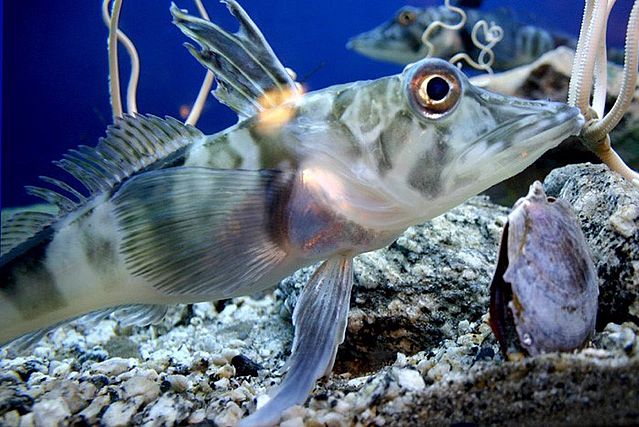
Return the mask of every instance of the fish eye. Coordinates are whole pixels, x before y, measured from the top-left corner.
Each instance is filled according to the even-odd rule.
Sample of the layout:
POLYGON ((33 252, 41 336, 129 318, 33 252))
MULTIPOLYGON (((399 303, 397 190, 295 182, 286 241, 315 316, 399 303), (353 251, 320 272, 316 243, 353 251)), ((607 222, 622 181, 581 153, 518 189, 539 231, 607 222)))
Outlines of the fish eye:
POLYGON ((398 14, 397 18, 397 22, 402 26, 406 26, 410 25, 416 21, 416 17, 417 17, 416 13, 411 11, 403 11, 398 14))
POLYGON ((457 105, 461 96, 461 84, 458 75, 449 64, 437 62, 435 63, 427 63, 420 67, 418 67, 409 75, 410 80, 407 87, 409 103, 413 109, 417 111, 424 117, 431 119, 437 119, 450 113, 457 105))

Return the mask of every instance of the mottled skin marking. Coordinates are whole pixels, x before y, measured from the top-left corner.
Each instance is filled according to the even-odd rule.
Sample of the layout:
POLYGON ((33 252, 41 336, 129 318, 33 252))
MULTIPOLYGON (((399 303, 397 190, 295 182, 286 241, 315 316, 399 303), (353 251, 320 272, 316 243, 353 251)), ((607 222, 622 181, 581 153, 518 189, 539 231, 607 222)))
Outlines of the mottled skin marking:
POLYGON ((28 318, 43 312, 63 306, 65 302, 58 288, 55 279, 45 264, 48 239, 42 239, 39 244, 30 248, 19 257, 3 265, 1 272, 0 294, 12 303, 24 318, 28 318))
POLYGON ((385 174, 389 170, 393 168, 393 164, 391 159, 395 156, 402 147, 408 141, 411 128, 416 120, 413 116, 404 111, 399 111, 385 129, 381 133, 378 140, 379 145, 378 170, 381 175, 385 174))

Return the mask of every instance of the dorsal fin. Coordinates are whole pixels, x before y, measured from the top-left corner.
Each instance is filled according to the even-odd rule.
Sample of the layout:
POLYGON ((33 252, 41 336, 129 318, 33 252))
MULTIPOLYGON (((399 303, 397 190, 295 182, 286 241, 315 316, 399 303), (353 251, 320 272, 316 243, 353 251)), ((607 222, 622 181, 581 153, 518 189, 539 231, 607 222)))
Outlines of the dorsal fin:
POLYGON ((161 168, 174 161, 184 147, 204 135, 198 130, 170 117, 163 119, 153 116, 135 116, 125 115, 108 128, 106 137, 101 139, 95 148, 81 146, 68 152, 63 159, 54 163, 72 175, 82 186, 78 189, 60 180, 46 177, 39 177, 53 188, 26 186, 27 192, 43 199, 49 203, 47 212, 37 211, 27 208, 12 212, 2 212, 2 224, 1 253, 3 262, 7 262, 13 256, 33 244, 33 238, 63 215, 80 208, 97 195, 114 189, 127 178, 141 171, 161 168))
POLYGON ((55 220, 57 213, 57 208, 46 205, 44 209, 33 207, 22 209, 3 209, 1 215, 1 225, 0 256, 4 256, 25 241, 33 237, 45 227, 49 225, 55 220))
POLYGON ((235 33, 230 33, 213 23, 187 14, 179 9, 174 3, 171 7, 171 12, 174 18, 174 22, 182 32, 200 45, 201 51, 186 43, 186 47, 201 63, 215 74, 218 86, 214 92, 217 99, 237 112, 241 119, 255 115, 263 109, 280 104, 283 100, 300 94, 299 88, 276 56, 259 29, 235 0, 224 0, 231 14, 239 21, 240 29, 235 33))
POLYGON ((108 128, 106 137, 101 139, 95 148, 83 146, 68 151, 61 160, 54 163, 72 175, 84 188, 78 189, 60 180, 41 176, 42 181, 52 185, 55 189, 26 186, 28 192, 45 200, 58 208, 61 214, 67 213, 81 206, 94 196, 104 192, 110 191, 127 178, 140 171, 159 168, 171 160, 173 154, 203 135, 194 127, 185 125, 177 120, 170 117, 163 119, 150 115, 142 116, 125 115, 108 128))

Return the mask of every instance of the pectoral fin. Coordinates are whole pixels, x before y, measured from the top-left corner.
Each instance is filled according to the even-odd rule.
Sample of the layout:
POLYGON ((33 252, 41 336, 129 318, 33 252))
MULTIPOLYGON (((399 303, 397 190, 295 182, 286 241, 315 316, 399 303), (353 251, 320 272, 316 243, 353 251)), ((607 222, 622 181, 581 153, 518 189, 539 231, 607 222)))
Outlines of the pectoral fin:
POLYGON ((278 279, 291 273, 300 266, 291 265, 277 227, 281 224, 280 205, 287 195, 292 174, 275 171, 254 171, 213 169, 194 167, 181 167, 150 172, 137 176, 123 186, 113 198, 122 239, 122 250, 127 266, 133 274, 143 276, 157 289, 166 295, 175 295, 194 300, 224 298, 252 292, 275 284, 278 279))
POLYGON ((351 258, 337 257, 325 261, 318 269, 304 288, 295 308, 293 318, 295 333, 292 352, 287 362, 288 370, 284 379, 269 402, 253 414, 240 422, 241 427, 274 425, 279 421, 282 411, 294 405, 303 403, 319 378, 330 373, 339 344, 343 342, 346 328, 353 278, 351 258))

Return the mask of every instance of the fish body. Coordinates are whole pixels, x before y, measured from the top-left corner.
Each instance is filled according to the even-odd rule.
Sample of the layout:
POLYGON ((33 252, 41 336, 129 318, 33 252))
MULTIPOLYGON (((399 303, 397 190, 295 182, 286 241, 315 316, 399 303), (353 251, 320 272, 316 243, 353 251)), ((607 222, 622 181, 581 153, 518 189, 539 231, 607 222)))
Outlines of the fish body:
POLYGON ((241 25, 236 34, 171 7, 176 25, 200 47, 188 46, 195 57, 218 77, 217 98, 238 113, 239 123, 209 137, 173 119, 131 115, 117 121, 97 147, 73 150, 59 164, 84 185, 83 192, 57 180, 45 179, 54 189, 29 188, 57 208, 56 215, 22 211, 3 216, 2 258, 0 265, 0 344, 27 333, 23 343, 39 337, 32 332, 93 311, 98 316, 112 313, 126 323, 148 323, 162 318, 166 304, 214 300, 250 294, 273 285, 303 266, 325 260, 305 287, 293 315, 295 334, 287 375, 269 403, 245 421, 247 426, 276 424, 282 410, 304 400, 318 378, 330 372, 337 348, 344 338, 352 280, 352 256, 390 244, 406 227, 436 216, 494 184, 524 169, 544 152, 580 130, 584 120, 576 109, 559 103, 520 100, 476 89, 458 69, 439 59, 427 59, 409 66, 400 74, 376 80, 351 83, 302 94, 244 10, 233 0, 226 3, 241 25))
MULTIPOLYGON (((495 60, 492 68, 496 71, 507 70, 517 66, 530 63, 546 52, 562 45, 574 47, 577 41, 569 37, 549 31, 537 26, 525 25, 517 21, 514 15, 507 9, 488 11, 468 8, 464 10, 467 15, 466 23, 458 30, 453 30, 441 28, 435 31, 429 39, 433 46, 430 56, 439 58, 448 59, 459 53, 467 53, 472 59, 477 59, 481 49, 473 43, 471 36, 474 26, 481 20, 498 25, 503 31, 503 38, 492 49, 495 55, 495 60)), ((411 6, 405 6, 398 10, 392 18, 369 31, 360 34, 350 39, 346 47, 370 58, 401 64, 408 64, 419 60, 429 55, 428 48, 422 41, 422 34, 430 24, 437 21, 450 25, 454 25, 460 22, 460 15, 452 10, 444 6, 420 8, 411 6)))

